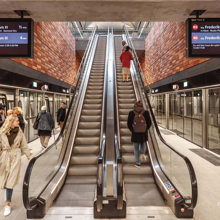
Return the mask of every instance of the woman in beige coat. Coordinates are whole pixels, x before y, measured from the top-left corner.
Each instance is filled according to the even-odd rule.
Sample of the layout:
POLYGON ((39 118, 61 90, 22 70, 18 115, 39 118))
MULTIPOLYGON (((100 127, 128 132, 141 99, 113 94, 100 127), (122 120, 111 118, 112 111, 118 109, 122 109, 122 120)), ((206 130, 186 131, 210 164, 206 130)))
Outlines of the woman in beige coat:
POLYGON ((14 115, 10 115, 12 116, 8 116, 0 130, 0 189, 6 189, 6 203, 4 215, 5 216, 9 215, 11 212, 10 206, 13 189, 19 182, 21 162, 21 149, 29 160, 31 155, 24 135, 22 131, 19 126, 19 118, 14 115))

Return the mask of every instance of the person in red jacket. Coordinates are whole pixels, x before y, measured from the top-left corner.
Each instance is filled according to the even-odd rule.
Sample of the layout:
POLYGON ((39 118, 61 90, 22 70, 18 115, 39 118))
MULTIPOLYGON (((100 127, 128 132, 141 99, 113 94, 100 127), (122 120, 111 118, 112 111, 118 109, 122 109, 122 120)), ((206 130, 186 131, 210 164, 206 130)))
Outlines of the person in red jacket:
POLYGON ((126 75, 126 80, 128 83, 128 78, 130 74, 130 61, 134 59, 133 58, 130 52, 129 53, 130 48, 131 47, 127 46, 125 51, 121 54, 120 59, 120 60, 122 63, 122 70, 123 78, 123 82, 125 82, 125 77, 126 75))

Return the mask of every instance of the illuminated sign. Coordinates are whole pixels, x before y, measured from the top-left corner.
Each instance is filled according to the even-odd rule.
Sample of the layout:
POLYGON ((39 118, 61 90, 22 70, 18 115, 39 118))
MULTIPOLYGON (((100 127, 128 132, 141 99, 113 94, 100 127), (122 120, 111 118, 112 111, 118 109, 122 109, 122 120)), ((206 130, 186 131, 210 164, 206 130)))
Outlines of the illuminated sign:
POLYGON ((33 82, 33 87, 37 88, 37 82, 33 82))
POLYGON ((31 19, 19 19, 1 18, 0 21, 0 57, 20 57, 33 58, 34 56, 34 21, 31 19))
POLYGON ((188 87, 188 82, 187 81, 183 83, 183 87, 188 87))
POLYGON ((186 22, 186 48, 187 56, 188 58, 193 57, 220 57, 220 18, 201 18, 195 19, 189 18, 186 22))
POLYGON ((179 90, 179 85, 175 84, 173 86, 173 90, 176 90, 174 91, 179 90))

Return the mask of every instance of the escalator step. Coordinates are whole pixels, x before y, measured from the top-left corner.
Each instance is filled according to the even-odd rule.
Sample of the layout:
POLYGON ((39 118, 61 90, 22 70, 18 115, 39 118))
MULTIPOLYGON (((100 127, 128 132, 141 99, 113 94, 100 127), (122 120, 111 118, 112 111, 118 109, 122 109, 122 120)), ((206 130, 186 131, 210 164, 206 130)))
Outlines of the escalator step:
POLYGON ((143 174, 147 175, 145 174, 149 175, 152 174, 152 170, 150 165, 144 164, 141 165, 141 168, 136 168, 133 163, 129 164, 123 164, 123 173, 126 175, 145 175, 143 174))
POLYGON ((97 176, 67 176, 67 178, 65 184, 96 184, 97 180, 97 176))
POLYGON ((78 153, 83 154, 97 154, 98 156, 99 150, 99 145, 74 145, 73 155, 74 154, 80 154, 78 153))
POLYGON ((71 175, 76 176, 74 175, 80 176, 84 176, 89 175, 87 176, 97 175, 97 164, 93 165, 70 165, 68 172, 68 175, 71 175))
POLYGON ((75 144, 78 145, 99 145, 100 143, 100 137, 76 137, 75 144))
POLYGON ((91 136, 98 137, 100 136, 100 129, 78 129, 76 134, 78 138, 79 137, 87 137, 91 136))
POLYGON ((77 155, 73 155, 71 159, 71 164, 76 164, 81 165, 79 164, 86 165, 94 165, 92 164, 97 165, 98 159, 98 155, 96 154, 79 154, 77 155))
POLYGON ((127 183, 144 183, 146 184, 153 183, 155 182, 153 176, 151 175, 124 175, 124 182, 127 183))

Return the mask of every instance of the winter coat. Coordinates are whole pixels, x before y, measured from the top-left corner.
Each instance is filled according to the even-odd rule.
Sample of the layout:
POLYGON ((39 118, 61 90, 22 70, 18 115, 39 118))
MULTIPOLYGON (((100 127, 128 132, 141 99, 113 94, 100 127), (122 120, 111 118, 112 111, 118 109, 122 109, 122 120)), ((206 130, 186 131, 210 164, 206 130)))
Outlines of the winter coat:
POLYGON ((131 142, 136 143, 142 143, 148 141, 148 130, 151 126, 151 120, 150 118, 149 113, 148 111, 144 111, 143 115, 145 119, 147 126, 147 128, 145 132, 143 133, 135 133, 133 130, 133 122, 135 114, 134 111, 130 111, 128 116, 127 125, 129 129, 132 133, 131 140, 131 142))
POLYGON ((0 188, 2 189, 6 187, 7 188, 12 189, 18 184, 20 175, 21 161, 21 149, 28 159, 30 159, 31 155, 25 138, 24 134, 20 128, 13 144, 10 147, 6 134, 0 133, 0 188))
POLYGON ((22 114, 18 114, 17 116, 19 120, 19 125, 22 131, 24 132, 25 126, 24 120, 22 114))
POLYGON ((130 68, 130 61, 134 59, 133 58, 130 52, 128 51, 126 51, 122 53, 120 57, 120 61, 122 62, 122 69, 123 67, 130 68))
POLYGON ((44 109, 44 111, 41 111, 38 115, 36 119, 37 120, 39 120, 38 125, 38 132, 39 130, 46 131, 51 131, 53 130, 55 126, 54 125, 54 120, 52 115, 48 112, 47 113, 44 109))
POLYGON ((64 110, 62 107, 58 109, 57 116, 57 122, 61 122, 59 121, 63 122, 64 122, 64 121, 66 114, 66 107, 64 110))

